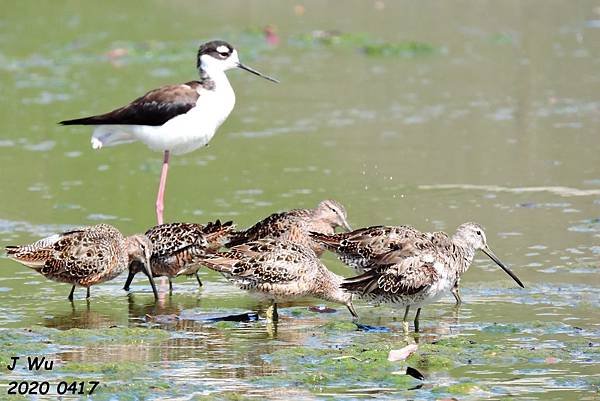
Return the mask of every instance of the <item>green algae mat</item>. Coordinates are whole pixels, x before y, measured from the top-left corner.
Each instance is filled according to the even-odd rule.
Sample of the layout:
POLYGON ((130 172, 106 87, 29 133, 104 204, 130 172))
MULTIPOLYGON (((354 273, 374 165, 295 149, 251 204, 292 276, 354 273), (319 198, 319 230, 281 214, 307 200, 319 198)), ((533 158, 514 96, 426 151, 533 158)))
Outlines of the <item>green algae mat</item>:
MULTIPOLYGON (((134 280, 130 294, 122 290, 125 276, 95 287, 88 303, 78 291, 72 304, 66 301, 70 286, 53 282, 0 255, 0 400, 186 401, 197 400, 545 400, 588 401, 600 398, 600 156, 598 77, 600 58, 600 12, 596 1, 429 2, 352 0, 341 3, 310 1, 206 1, 94 2, 54 1, 3 2, 0 17, 0 246, 23 244, 72 227, 108 222, 127 234, 142 232, 155 224, 154 205, 162 157, 138 143, 92 151, 90 144, 91 129, 59 127, 57 121, 108 111, 155 87, 197 79, 194 56, 200 42, 220 38, 238 47, 241 61, 282 80, 273 86, 240 71, 227 72, 237 97, 235 109, 206 148, 172 158, 166 197, 165 221, 207 222, 233 220, 243 229, 276 211, 314 206, 323 199, 335 199, 344 205, 352 227, 409 224, 423 231, 452 231, 465 220, 483 224, 491 249, 524 281, 525 289, 518 288, 483 255, 478 255, 461 282, 463 305, 456 309, 452 295, 422 309, 419 334, 402 332, 402 310, 355 301, 361 321, 354 325, 346 308, 311 300, 281 304, 278 324, 265 321, 265 304, 234 288, 221 276, 201 268, 202 289, 194 279, 176 278, 172 297, 165 283, 158 282, 161 298, 156 304, 144 278, 134 280), (415 344, 417 350, 405 360, 389 361, 390 352, 415 344), (264 36, 268 25, 272 41, 264 36)), ((323 259, 328 268, 346 277, 356 273, 327 253, 323 259)))

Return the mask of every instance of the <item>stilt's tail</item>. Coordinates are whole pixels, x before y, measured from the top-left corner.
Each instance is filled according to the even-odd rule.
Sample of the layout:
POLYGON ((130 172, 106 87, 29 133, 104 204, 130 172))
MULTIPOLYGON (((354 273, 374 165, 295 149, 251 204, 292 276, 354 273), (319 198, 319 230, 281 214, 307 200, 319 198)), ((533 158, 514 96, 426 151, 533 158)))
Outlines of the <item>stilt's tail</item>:
POLYGON ((64 120, 59 122, 60 125, 95 125, 102 124, 104 123, 100 121, 100 116, 89 116, 91 117, 86 117, 68 120, 64 120))
POLYGON ((132 134, 128 132, 124 126, 116 125, 100 125, 95 128, 91 141, 92 147, 94 149, 100 149, 106 146, 114 146, 133 142, 137 140, 132 134))

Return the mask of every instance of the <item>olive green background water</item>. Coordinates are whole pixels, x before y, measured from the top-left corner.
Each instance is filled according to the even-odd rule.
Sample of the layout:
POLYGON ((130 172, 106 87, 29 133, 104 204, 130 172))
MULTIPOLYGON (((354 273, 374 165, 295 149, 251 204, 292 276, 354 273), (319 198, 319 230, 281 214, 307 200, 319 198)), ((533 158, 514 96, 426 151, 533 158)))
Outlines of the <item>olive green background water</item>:
MULTIPOLYGON (((277 328, 264 322, 213 324, 201 319, 207 314, 225 315, 257 309, 258 301, 230 286, 221 276, 201 270, 205 285, 199 292, 194 279, 177 279, 173 297, 165 296, 157 307, 141 277, 134 283, 132 296, 121 290, 125 276, 93 289, 89 306, 78 291, 74 305, 67 302, 68 285, 53 283, 7 258, 0 259, 0 325, 5 358, 11 355, 49 355, 61 367, 42 376, 54 384, 61 380, 98 380, 102 383, 91 399, 141 399, 268 398, 349 399, 371 397, 437 399, 454 395, 459 398, 596 400, 600 378, 600 134, 600 4, 592 1, 325 2, 157 1, 143 2, 3 2, 0 17, 0 200, 0 245, 25 243, 72 226, 109 222, 126 233, 143 232, 155 223, 154 203, 162 157, 139 143, 92 151, 88 127, 58 127, 57 121, 108 111, 157 86, 196 79, 195 52, 200 42, 219 37, 238 47, 241 61, 281 80, 278 86, 238 70, 227 73, 237 94, 237 106, 207 148, 172 159, 166 198, 165 221, 234 220, 242 228, 275 211, 310 206, 330 197, 346 205, 351 225, 410 224, 422 230, 454 230, 461 222, 476 221, 485 226, 490 247, 527 283, 522 290, 481 254, 462 280, 464 305, 455 312, 451 296, 422 310, 420 343, 466 340, 445 365, 424 367, 425 384, 388 381, 406 366, 382 363, 381 356, 361 360, 360 366, 337 366, 333 376, 320 373, 338 362, 314 350, 354 353, 354 345, 399 348, 405 345, 395 309, 357 303, 363 323, 392 329, 385 333, 355 331, 344 307, 331 314, 312 312, 304 302, 281 310, 282 319, 277 328), (276 46, 267 45, 261 29, 274 24, 281 42, 276 46)), ((8 381, 37 378, 23 369, 11 373, 2 365, 1 399, 20 399, 6 395, 8 381)), ((326 265, 346 277, 353 273, 327 254, 326 265)))

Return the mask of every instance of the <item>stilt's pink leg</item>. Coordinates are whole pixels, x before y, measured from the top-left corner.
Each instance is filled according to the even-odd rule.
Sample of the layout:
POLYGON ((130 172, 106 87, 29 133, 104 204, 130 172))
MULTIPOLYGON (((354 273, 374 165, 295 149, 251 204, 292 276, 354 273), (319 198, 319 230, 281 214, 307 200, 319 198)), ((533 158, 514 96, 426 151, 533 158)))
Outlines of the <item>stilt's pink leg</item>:
POLYGON ((168 169, 169 155, 169 151, 165 149, 164 153, 164 157, 159 186, 156 202, 156 212, 158 224, 163 224, 164 199, 164 195, 166 184, 168 169))

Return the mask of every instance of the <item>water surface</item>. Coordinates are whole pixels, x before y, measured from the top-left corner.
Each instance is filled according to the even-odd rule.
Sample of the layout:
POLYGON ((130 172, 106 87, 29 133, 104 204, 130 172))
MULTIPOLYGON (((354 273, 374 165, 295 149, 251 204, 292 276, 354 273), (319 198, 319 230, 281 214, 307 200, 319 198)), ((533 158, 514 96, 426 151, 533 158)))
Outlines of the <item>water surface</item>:
MULTIPOLYGON (((390 308, 357 304, 364 324, 390 329, 383 332, 357 331, 344 307, 329 315, 309 310, 310 300, 281 309, 282 320, 276 327, 263 321, 207 323, 205 316, 236 314, 265 307, 215 274, 201 270, 204 286, 199 292, 194 279, 176 279, 174 295, 155 305, 141 277, 134 284, 131 296, 121 290, 125 276, 93 289, 89 306, 80 291, 73 306, 65 300, 70 287, 52 282, 7 259, 0 259, 0 320, 1 362, 11 355, 48 355, 61 367, 40 376, 55 384, 62 380, 99 380, 101 384, 91 400, 247 398, 310 399, 418 398, 591 400, 598 396, 600 335, 599 296, 600 237, 599 78, 600 10, 595 2, 348 2, 342 6, 319 2, 148 2, 145 7, 119 2, 18 2, 4 5, 0 23, 0 162, 4 184, 0 188, 0 246, 28 242, 72 226, 109 222, 127 233, 142 232, 154 224, 154 201, 162 156, 136 144, 94 151, 89 147, 90 129, 58 127, 57 121, 110 110, 159 85, 195 79, 195 50, 200 41, 220 37, 238 46, 242 61, 283 81, 278 86, 239 71, 228 73, 237 94, 237 105, 208 148, 173 158, 166 198, 166 220, 205 222, 214 219, 233 219, 242 228, 277 210, 315 206, 321 199, 334 198, 346 205, 351 225, 411 224, 423 230, 452 230, 463 221, 476 221, 485 226, 491 248, 525 281, 526 289, 519 289, 481 254, 462 280, 464 305, 456 312, 451 295, 421 313, 420 354, 408 362, 426 374, 423 384, 403 374, 407 364, 386 362, 387 352, 412 340, 401 333, 401 313, 390 308), (269 47, 261 31, 268 24, 275 25, 281 42, 269 47)), ((2 395, 11 380, 41 380, 24 369, 9 372, 3 366, 2 395)), ((329 255, 324 260, 331 269, 348 277, 352 272, 329 255)))

